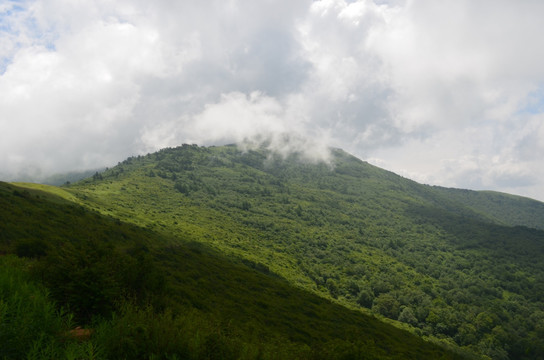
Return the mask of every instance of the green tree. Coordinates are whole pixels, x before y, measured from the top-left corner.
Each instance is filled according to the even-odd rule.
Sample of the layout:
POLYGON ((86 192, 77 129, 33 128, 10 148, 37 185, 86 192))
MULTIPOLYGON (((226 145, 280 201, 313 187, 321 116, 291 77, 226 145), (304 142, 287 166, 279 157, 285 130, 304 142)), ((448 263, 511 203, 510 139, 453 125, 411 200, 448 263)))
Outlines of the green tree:
POLYGON ((378 296, 374 301, 372 307, 373 311, 380 314, 393 319, 397 319, 399 315, 400 309, 400 304, 397 299, 390 294, 386 293, 378 296))
POLYGON ((374 300, 374 295, 371 291, 367 289, 362 289, 359 293, 357 297, 357 303, 361 306, 368 308, 371 308, 374 300))
POLYGON ((414 313, 410 307, 404 307, 400 313, 398 320, 412 325, 416 325, 418 321, 414 314, 414 313))

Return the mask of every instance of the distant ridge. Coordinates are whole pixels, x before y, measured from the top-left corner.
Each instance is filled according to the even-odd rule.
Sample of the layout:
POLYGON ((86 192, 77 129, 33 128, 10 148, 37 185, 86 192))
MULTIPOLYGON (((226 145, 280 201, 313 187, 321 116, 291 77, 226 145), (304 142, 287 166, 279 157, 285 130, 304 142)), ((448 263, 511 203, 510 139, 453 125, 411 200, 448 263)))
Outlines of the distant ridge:
POLYGON ((511 226, 524 226, 544 230, 544 203, 529 198, 493 191, 477 191, 458 189, 439 187, 432 187, 437 191, 477 212, 484 214, 499 223, 511 226))
POLYGON ((74 171, 52 175, 47 177, 40 182, 44 184, 59 186, 64 185, 68 183, 73 183, 89 177, 97 172, 101 172, 105 170, 105 168, 98 168, 96 169, 87 170, 81 171, 74 171))

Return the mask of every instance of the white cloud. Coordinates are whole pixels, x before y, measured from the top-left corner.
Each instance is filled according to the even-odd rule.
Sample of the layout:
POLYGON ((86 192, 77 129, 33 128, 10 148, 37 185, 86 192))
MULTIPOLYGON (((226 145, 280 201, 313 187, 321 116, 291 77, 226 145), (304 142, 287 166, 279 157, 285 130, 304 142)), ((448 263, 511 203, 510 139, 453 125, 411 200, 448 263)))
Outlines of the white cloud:
POLYGON ((366 0, 272 1, 239 0, 200 2, 95 1, 29 0, 24 2, 5 1, 0 6, 0 172, 5 179, 21 173, 47 173, 113 164, 127 156, 185 142, 208 144, 267 138, 276 149, 306 148, 319 159, 327 145, 338 146, 420 181, 451 186, 501 189, 544 199, 544 188, 534 180, 542 177, 543 125, 544 44, 535 39, 544 29, 540 16, 544 10, 544 3, 537 1, 512 2, 505 0, 451 0, 436 2, 419 0, 377 1, 366 0), (291 134, 288 146, 284 134, 291 134))
POLYGON ((543 79, 544 72, 538 64, 544 56, 544 45, 530 40, 543 28, 538 14, 544 9, 544 4, 537 2, 484 1, 476 3, 469 1, 457 1, 437 2, 413 1, 400 11, 392 12, 387 24, 374 32, 369 48, 380 55, 390 72, 391 84, 395 91, 393 106, 399 126, 414 131, 420 127, 435 126, 464 126, 482 120, 509 120, 516 105, 543 79))
MULTIPOLYGON (((485 1, 476 3, 468 1, 435 2, 413 1, 402 7, 389 12, 384 26, 375 28, 369 46, 383 60, 393 93, 389 107, 397 129, 410 135, 411 140, 394 148, 378 150, 387 156, 392 169, 406 169, 413 177, 433 183, 476 188, 488 188, 530 194, 544 200, 543 189, 535 181, 541 174, 542 163, 531 160, 529 154, 522 155, 517 149, 528 147, 527 131, 535 127, 528 118, 518 112, 527 104, 527 97, 541 86, 544 74, 538 63, 544 59, 544 46, 532 40, 543 27, 538 14, 544 9, 544 3, 533 1, 512 3, 505 1, 485 1), (416 159, 403 165, 402 161, 407 155, 416 159)), ((534 141, 529 153, 538 151, 534 141)), ((537 97, 536 104, 543 100, 537 97)))
POLYGON ((186 116, 158 126, 144 129, 142 137, 146 149, 152 151, 162 147, 175 146, 182 142, 206 144, 214 144, 239 143, 246 147, 256 147, 264 145, 273 150, 285 156, 293 152, 301 153, 305 158, 315 161, 320 160, 327 161, 329 157, 328 144, 330 143, 327 131, 318 128, 308 129, 298 121, 296 109, 292 103, 282 103, 273 97, 267 96, 260 92, 253 92, 248 95, 238 92, 222 94, 219 103, 205 105, 203 112, 190 116, 186 116))
MULTIPOLYGON (((56 41, 56 50, 51 50, 39 45, 26 47, 17 52, 11 64, 1 78, 0 85, 2 116, 0 120, 5 137, 2 142, 3 151, 22 154, 28 164, 39 164, 46 171, 60 171, 66 166, 98 166, 98 163, 82 163, 79 157, 87 152, 106 154, 111 151, 119 152, 117 141, 121 138, 127 122, 131 121, 133 108, 139 100, 139 85, 136 77, 144 75, 162 66, 152 51, 145 52, 139 49, 153 50, 153 37, 129 24, 98 22, 76 36, 68 35, 56 41)), ((2 168, 18 167, 18 164, 2 161, 2 168)), ((97 161, 103 161, 98 156, 97 161)))

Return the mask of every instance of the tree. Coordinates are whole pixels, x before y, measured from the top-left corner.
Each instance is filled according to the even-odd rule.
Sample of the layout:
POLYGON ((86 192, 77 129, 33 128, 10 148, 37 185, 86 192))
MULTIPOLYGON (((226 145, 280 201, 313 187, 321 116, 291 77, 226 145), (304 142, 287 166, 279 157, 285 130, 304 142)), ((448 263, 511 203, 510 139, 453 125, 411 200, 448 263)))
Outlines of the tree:
POLYGON ((181 193, 186 195, 189 194, 189 187, 186 185, 180 182, 176 182, 174 186, 175 189, 181 193))
POLYGON ((371 291, 367 289, 364 289, 359 292, 357 299, 357 303, 361 306, 368 308, 371 308, 372 305, 374 300, 374 295, 371 291))
POLYGON ((418 321, 410 307, 404 307, 401 312, 398 318, 399 321, 410 324, 411 325, 416 325, 418 321))
POLYGON ((338 289, 338 287, 336 283, 333 279, 329 278, 328 280, 327 278, 326 284, 325 284, 331 295, 332 296, 335 298, 337 298, 339 294, 338 289))
POLYGON ((393 319, 397 319, 399 315, 400 308, 400 304, 397 299, 390 294, 386 293, 380 295, 374 300, 372 308, 373 311, 380 314, 393 319))

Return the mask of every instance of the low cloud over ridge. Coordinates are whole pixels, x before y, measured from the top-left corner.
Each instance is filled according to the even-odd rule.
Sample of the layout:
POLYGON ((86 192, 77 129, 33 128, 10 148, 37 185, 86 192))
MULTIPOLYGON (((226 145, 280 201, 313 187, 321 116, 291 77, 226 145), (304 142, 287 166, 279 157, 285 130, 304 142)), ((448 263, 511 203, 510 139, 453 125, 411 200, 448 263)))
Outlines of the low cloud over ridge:
POLYGON ((544 45, 533 38, 544 30, 539 14, 544 11, 544 3, 536 1, 444 1, 439 4, 426 1, 355 1, 333 0, 307 1, 213 1, 204 3, 124 1, 80 1, 52 0, 46 1, 6 1, 0 5, 0 177, 10 180, 22 174, 37 176, 66 171, 112 165, 126 157, 185 142, 205 145, 266 139, 278 149, 304 148, 309 156, 324 157, 328 146, 340 147, 374 163, 422 182, 451 186, 501 190, 544 199, 544 188, 538 181, 544 174, 544 88, 544 45), (285 133, 293 140, 286 146, 285 133))

